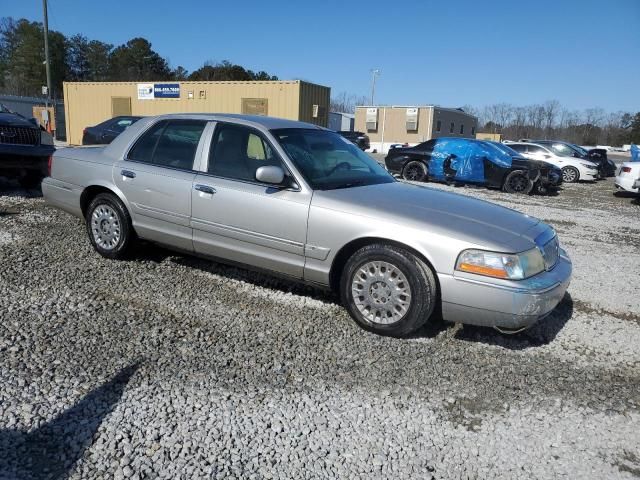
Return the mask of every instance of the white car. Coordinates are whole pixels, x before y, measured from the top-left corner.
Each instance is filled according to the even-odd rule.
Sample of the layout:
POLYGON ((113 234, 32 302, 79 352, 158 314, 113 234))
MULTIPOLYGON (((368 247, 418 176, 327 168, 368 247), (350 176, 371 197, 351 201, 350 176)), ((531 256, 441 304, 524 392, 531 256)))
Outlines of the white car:
POLYGON ((557 155, 554 151, 547 147, 539 144, 520 142, 511 142, 507 145, 518 152, 526 158, 542 161, 552 164, 561 169, 564 183, 574 183, 580 181, 592 181, 601 178, 597 164, 587 160, 571 157, 557 155))
POLYGON ((620 166, 615 179, 615 185, 617 189, 635 193, 640 193, 640 162, 625 162, 620 166))

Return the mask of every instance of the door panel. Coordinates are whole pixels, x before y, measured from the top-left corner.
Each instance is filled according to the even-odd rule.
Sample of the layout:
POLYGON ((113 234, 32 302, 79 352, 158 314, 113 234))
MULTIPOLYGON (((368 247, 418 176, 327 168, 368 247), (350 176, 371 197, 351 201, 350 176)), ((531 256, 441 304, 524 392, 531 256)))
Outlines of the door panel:
POLYGON ((206 121, 182 119, 161 120, 153 125, 141 136, 127 155, 127 159, 114 163, 113 180, 128 199, 134 226, 138 234, 143 238, 174 246, 187 251, 193 250, 192 233, 190 222, 191 208, 191 192, 196 173, 193 169, 195 159, 201 154, 203 146, 202 135, 206 126, 206 121))
POLYGON ((258 167, 270 165, 286 168, 272 146, 261 133, 250 127, 219 122, 215 125, 207 162, 201 167, 207 172, 197 174, 192 191, 192 213, 193 243, 196 252, 247 264, 301 278, 304 270, 304 245, 306 241, 307 219, 312 192, 296 188, 279 188, 257 182, 254 175, 258 167))
POLYGON ((113 177, 115 183, 128 200, 131 208, 132 221, 137 233, 143 238, 187 250, 193 250, 190 222, 191 198, 191 189, 196 173, 170 169, 142 163, 127 161, 121 161, 114 164, 113 177), (131 173, 136 177, 125 176, 131 173))
POLYGON ((198 174, 194 184, 212 187, 216 193, 208 193, 192 189, 192 220, 194 249, 197 252, 259 267, 302 278, 304 266, 304 245, 306 241, 307 220, 310 198, 308 193, 273 188, 268 186, 198 174))

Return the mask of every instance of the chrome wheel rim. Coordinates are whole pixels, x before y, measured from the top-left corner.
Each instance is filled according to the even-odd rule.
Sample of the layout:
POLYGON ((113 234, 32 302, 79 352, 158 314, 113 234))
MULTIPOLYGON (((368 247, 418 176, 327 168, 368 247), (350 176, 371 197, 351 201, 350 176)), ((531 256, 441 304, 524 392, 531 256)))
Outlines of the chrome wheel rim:
POLYGON ((577 177, 577 173, 574 169, 570 168, 569 168, 562 171, 563 181, 569 183, 571 183, 575 181, 577 177))
POLYGON ((353 275, 351 285, 353 300, 360 314, 368 321, 375 324, 389 325, 402 320, 409 310, 411 303, 411 289, 405 274, 396 266, 390 263, 382 261, 371 261, 360 266, 353 275))
POLYGON ((121 226, 119 217, 116 211, 108 205, 104 204, 99 204, 93 211, 91 218, 91 229, 94 241, 97 245, 106 250, 111 250, 115 248, 120 241, 121 235, 121 226))

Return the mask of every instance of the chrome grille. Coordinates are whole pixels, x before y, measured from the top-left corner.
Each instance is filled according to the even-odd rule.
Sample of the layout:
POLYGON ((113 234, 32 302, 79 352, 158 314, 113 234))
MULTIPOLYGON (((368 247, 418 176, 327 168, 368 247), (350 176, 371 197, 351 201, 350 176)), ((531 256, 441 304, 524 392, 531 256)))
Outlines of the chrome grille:
POLYGON ((543 256, 544 261, 546 270, 550 270, 554 267, 557 262, 559 254, 559 245, 558 241, 557 236, 555 236, 541 248, 541 252, 543 256))
POLYGON ((38 145, 40 132, 39 129, 27 127, 4 126, 0 126, 0 144, 30 145, 38 145))

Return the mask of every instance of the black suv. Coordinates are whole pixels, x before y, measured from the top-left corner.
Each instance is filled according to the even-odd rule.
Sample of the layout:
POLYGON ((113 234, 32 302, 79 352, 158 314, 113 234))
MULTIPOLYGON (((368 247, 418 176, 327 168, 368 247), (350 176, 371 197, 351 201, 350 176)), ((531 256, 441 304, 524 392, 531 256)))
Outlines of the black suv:
POLYGON ((340 131, 336 133, 338 133, 345 138, 351 141, 357 145, 360 149, 364 151, 370 148, 370 140, 368 136, 362 132, 354 131, 340 131))
POLYGON ((24 187, 36 187, 47 174, 49 157, 55 151, 52 138, 48 135, 42 135, 42 131, 35 119, 29 119, 11 111, 0 103, 0 175, 17 178, 24 187))

